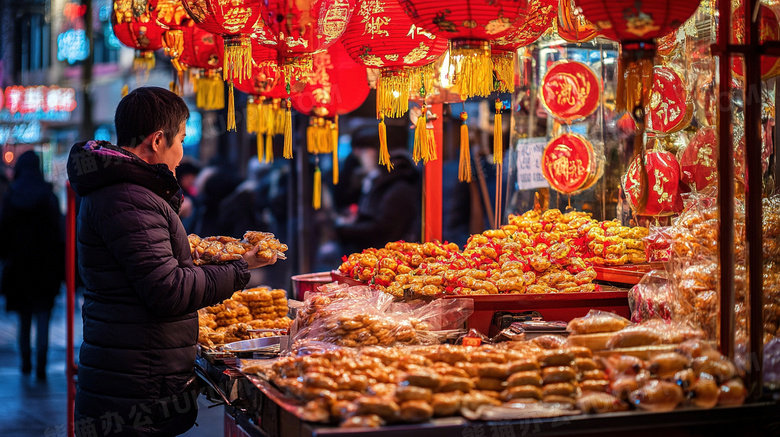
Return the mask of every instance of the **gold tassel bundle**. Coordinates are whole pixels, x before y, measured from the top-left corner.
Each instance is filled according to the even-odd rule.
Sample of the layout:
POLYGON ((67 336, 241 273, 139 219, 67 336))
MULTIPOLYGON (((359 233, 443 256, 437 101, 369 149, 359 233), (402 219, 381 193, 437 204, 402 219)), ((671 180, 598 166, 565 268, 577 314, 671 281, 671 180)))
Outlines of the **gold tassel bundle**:
POLYGON ((258 109, 258 105, 254 101, 254 99, 250 97, 247 101, 246 114, 246 125, 247 133, 253 133, 257 132, 259 114, 258 109))
POLYGON ((396 118, 401 117, 408 111, 408 105, 410 85, 410 79, 403 70, 383 70, 377 84, 377 112, 384 112, 387 116, 396 118))
POLYGON ((315 210, 319 210, 321 207, 321 184, 322 186, 321 177, 321 171, 318 164, 314 172, 313 191, 313 198, 312 205, 315 210))
POLYGON ((265 163, 273 162, 274 158, 273 147, 273 135, 267 130, 265 140, 265 163))
POLYGON ((330 131, 330 127, 326 124, 325 119, 320 116, 317 121, 318 126, 317 133, 317 144, 319 148, 318 153, 329 153, 332 151, 332 147, 331 140, 332 136, 330 131))
POLYGON ((333 175, 332 180, 334 185, 337 185, 339 181, 339 169, 338 146, 338 139, 339 135, 338 122, 338 115, 336 115, 333 122, 330 125, 331 132, 332 152, 332 157, 333 175))
POLYGON ((432 63, 425 65, 408 69, 408 75, 410 82, 410 91, 417 91, 423 93, 419 90, 426 89, 432 89, 434 85, 433 83, 435 70, 434 63, 432 63))
POLYGON ((227 131, 236 131, 235 111, 234 102, 234 90, 233 83, 232 80, 229 84, 228 100, 227 115, 227 131))
POLYGON ((284 135, 284 147, 283 154, 284 158, 288 159, 292 159, 293 155, 292 144, 292 120, 291 116, 292 112, 292 108, 291 101, 287 98, 285 112, 284 135))
POLYGON ((284 107, 285 103, 278 99, 275 99, 274 102, 272 115, 273 117, 273 135, 283 135, 285 131, 285 118, 286 112, 284 107))
POLYGON ((503 164, 503 127, 501 111, 503 107, 503 103, 497 98, 495 105, 496 112, 494 122, 494 141, 493 160, 495 164, 503 164))
POLYGON ((243 35, 236 37, 225 37, 224 44, 223 78, 229 82, 227 117, 227 131, 236 131, 234 99, 234 91, 233 82, 236 80, 247 80, 251 78, 252 59, 251 54, 251 45, 248 37, 243 35))
POLYGON ((215 72, 210 70, 196 79, 196 106, 201 109, 206 110, 219 110, 225 108, 225 96, 224 83, 215 72))
POLYGON ((453 82, 460 87, 460 95, 463 100, 476 96, 481 96, 486 97, 493 92, 493 65, 490 53, 490 47, 488 42, 484 41, 463 41, 459 42, 452 42, 451 49, 451 55, 456 60, 457 66, 457 72, 453 82))
POLYGON ((514 51, 494 53, 492 57, 492 61, 496 79, 496 91, 503 93, 514 93, 515 89, 514 82, 514 51))
POLYGON ((129 94, 129 86, 126 84, 122 87, 121 92, 121 97, 123 98, 129 94))
POLYGON ((616 94, 616 101, 617 111, 625 111, 630 113, 636 119, 633 114, 634 109, 638 107, 644 107, 652 87, 653 61, 652 53, 639 52, 637 57, 632 58, 631 55, 638 53, 631 52, 622 56, 619 62, 618 80, 616 94))
POLYGON ((427 128, 426 107, 423 105, 421 114, 418 118, 415 128, 415 133, 413 154, 413 158, 416 163, 422 160, 425 165, 431 160, 437 160, 435 140, 427 128))
POLYGON ((461 122, 460 137, 460 150, 459 173, 459 180, 462 182, 471 182, 472 178, 471 167, 471 159, 469 141, 469 134, 467 121, 468 115, 464 110, 460 115, 461 122))
POLYGON ((380 121, 378 126, 380 145, 379 164, 385 166, 388 171, 392 170, 394 167, 391 161, 387 141, 386 125, 384 119, 385 117, 383 112, 379 112, 379 117, 380 121))
POLYGON ((315 154, 318 148, 319 147, 315 144, 318 137, 316 133, 316 129, 317 129, 314 118, 309 118, 309 125, 306 130, 307 144, 307 152, 311 154, 315 154))

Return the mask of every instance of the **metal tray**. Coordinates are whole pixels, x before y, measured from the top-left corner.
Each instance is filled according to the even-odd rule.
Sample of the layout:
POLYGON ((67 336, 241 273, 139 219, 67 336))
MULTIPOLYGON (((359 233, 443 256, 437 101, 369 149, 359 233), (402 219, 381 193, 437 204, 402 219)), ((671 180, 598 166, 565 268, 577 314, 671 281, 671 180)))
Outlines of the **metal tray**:
POLYGON ((281 348, 285 348, 289 339, 287 336, 273 336, 261 338, 244 340, 226 344, 222 346, 222 350, 235 353, 242 352, 251 352, 274 353, 278 353, 281 348))

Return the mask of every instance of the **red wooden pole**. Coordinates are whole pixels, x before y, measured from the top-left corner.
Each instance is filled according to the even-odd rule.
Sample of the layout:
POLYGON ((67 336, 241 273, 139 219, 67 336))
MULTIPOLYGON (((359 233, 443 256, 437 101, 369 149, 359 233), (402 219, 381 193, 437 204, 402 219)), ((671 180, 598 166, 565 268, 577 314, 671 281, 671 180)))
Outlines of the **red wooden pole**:
POLYGON ((436 148, 437 159, 428 162, 424 168, 424 189, 423 233, 422 237, 424 242, 436 240, 442 241, 442 199, 443 195, 442 190, 443 166, 443 105, 440 103, 428 105, 428 108, 435 117, 432 121, 436 148))
POLYGON ((67 435, 71 437, 75 435, 74 416, 76 385, 76 369, 74 353, 74 326, 75 302, 76 246, 76 219, 75 194, 68 183, 66 190, 67 194, 66 227, 66 289, 67 299, 66 304, 67 326, 67 355, 66 368, 67 390, 67 435))

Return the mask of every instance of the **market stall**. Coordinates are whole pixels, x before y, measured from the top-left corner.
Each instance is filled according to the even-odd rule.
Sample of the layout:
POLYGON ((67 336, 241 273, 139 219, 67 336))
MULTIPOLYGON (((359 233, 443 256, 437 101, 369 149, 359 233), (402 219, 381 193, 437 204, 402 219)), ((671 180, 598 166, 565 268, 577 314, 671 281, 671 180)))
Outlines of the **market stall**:
MULTIPOLYGON (((338 183, 339 118, 362 104, 368 89, 350 84, 374 67, 381 170, 391 171, 384 119, 403 115, 414 101, 413 158, 424 166, 422 242, 395 241, 345 256, 332 271, 293 277, 300 291, 260 287, 239 291, 223 303, 200 310, 198 371, 213 399, 225 403, 225 436, 365 435, 510 435, 537 432, 545 435, 695 433, 773 435, 780 425, 777 391, 780 386, 780 289, 777 268, 780 200, 773 193, 777 162, 773 148, 776 59, 761 55, 776 54, 780 20, 774 3, 729 2, 667 1, 653 3, 546 0, 492 2, 466 7, 433 1, 353 0, 252 3, 252 14, 232 32, 212 10, 184 3, 196 26, 216 21, 225 37, 224 52, 231 107, 233 87, 253 94, 247 114, 257 138, 258 159, 273 160, 267 145, 273 135, 285 135, 284 159, 305 151, 314 157, 314 171, 297 176, 313 189, 303 201, 317 211, 322 205, 321 157, 334 159, 333 184, 338 183), (443 105, 461 105, 458 180, 488 189, 485 172, 472 148, 465 100, 484 97, 479 130, 492 129, 493 194, 481 197, 491 224, 460 245, 442 241, 443 105), (293 138, 292 110, 310 116, 305 138, 293 138), (505 149, 503 112, 510 121, 509 148, 505 149), (762 181, 762 189, 749 189, 748 181, 762 181), (322 29, 322 38, 312 39, 312 28, 322 29), (618 18, 607 11, 614 8, 624 11, 618 18)), ((259 256, 284 258, 287 246, 268 233, 248 231, 242 238, 189 236, 195 264, 228 262, 260 243, 259 256)))

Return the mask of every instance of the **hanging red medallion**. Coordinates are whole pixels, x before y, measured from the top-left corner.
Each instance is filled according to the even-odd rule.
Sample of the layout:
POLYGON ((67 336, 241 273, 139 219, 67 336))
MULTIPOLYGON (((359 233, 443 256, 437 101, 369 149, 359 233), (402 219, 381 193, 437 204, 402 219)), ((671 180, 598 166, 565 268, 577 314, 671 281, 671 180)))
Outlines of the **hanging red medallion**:
POLYGON ((593 146, 588 140, 577 134, 566 133, 552 140, 546 147, 542 156, 542 169, 544 177, 555 190, 568 194, 580 190, 588 180, 591 173, 591 166, 594 160, 593 146))
POLYGON ((693 110, 692 103, 690 103, 686 85, 674 69, 668 67, 661 66, 653 68, 652 89, 647 110, 647 131, 670 134, 685 128, 690 121, 693 110))
POLYGON ((700 191, 716 182, 717 174, 717 133, 715 128, 711 126, 707 126, 699 129, 682 153, 680 159, 681 181, 686 184, 692 189, 700 191))
POLYGON ((594 72, 587 65, 572 61, 561 61, 553 65, 544 76, 541 87, 541 101, 545 108, 556 118, 566 123, 582 119, 593 113, 599 106, 601 91, 600 81, 594 72))
MULTIPOLYGON (((669 152, 661 151, 649 151, 646 155, 646 164, 645 168, 648 176, 648 194, 646 206, 640 215, 652 216, 669 215, 682 211, 683 204, 679 189, 680 175, 680 167, 674 155, 669 152)), ((638 155, 628 168, 623 180, 623 189, 633 210, 637 207, 641 195, 640 190, 641 170, 640 158, 638 155)))

